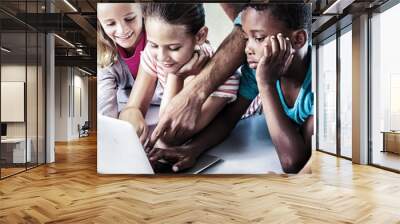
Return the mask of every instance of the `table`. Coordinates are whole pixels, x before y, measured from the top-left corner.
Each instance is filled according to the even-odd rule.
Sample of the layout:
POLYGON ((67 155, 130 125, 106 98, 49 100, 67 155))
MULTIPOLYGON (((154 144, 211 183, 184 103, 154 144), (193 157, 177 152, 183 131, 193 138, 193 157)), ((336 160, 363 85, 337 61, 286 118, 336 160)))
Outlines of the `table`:
MULTIPOLYGON (((203 171, 202 174, 249 174, 284 173, 281 166, 275 147, 272 142, 266 124, 264 115, 256 115, 249 118, 239 121, 235 128, 227 139, 223 142, 207 151, 206 154, 213 155, 224 160, 203 171)), ((153 127, 158 121, 158 107, 151 106, 145 118, 148 125, 153 127)))
POLYGON ((30 162, 31 160, 31 145, 32 143, 30 138, 24 139, 26 138, 7 138, 5 139, 1 139, 2 151, 2 157, 5 158, 7 162, 8 163, 21 163, 30 162), (26 142, 28 143, 25 152, 25 146, 26 142), (8 157, 4 155, 10 155, 10 158, 6 158, 4 157, 8 157), (12 161, 11 158, 11 153, 12 155, 12 161))
POLYGON ((284 173, 281 166, 275 147, 272 142, 267 128, 264 115, 255 115, 255 116, 239 121, 229 137, 223 142, 207 151, 207 154, 214 155, 225 160, 209 168, 202 173, 207 174, 255 174, 278 173, 284 173))
POLYGON ((383 148, 382 152, 390 152, 400 154, 400 131, 383 131, 380 133, 383 133, 383 148))

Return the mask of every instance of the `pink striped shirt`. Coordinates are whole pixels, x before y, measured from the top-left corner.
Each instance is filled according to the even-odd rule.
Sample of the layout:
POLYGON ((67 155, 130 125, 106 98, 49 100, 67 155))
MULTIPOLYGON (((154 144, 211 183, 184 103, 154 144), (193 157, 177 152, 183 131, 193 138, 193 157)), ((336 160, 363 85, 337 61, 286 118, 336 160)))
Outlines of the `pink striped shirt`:
POLYGON ((257 113, 261 113, 262 111, 262 103, 260 97, 260 95, 257 95, 255 99, 252 101, 247 110, 242 116, 242 119, 247 118, 251 116, 256 114, 257 113))
MULTIPOLYGON (((141 55, 141 63, 142 68, 150 75, 155 76, 156 75, 163 89, 165 87, 167 79, 167 73, 165 73, 160 63, 158 63, 154 57, 150 54, 150 48, 149 44, 147 44, 141 55)), ((215 91, 210 95, 212 96, 229 98, 229 102, 233 102, 237 97, 237 93, 239 86, 239 75, 240 74, 236 73, 231 76, 228 79, 225 83, 218 87, 216 91, 215 91)), ((213 50, 211 46, 207 43, 200 46, 200 50, 210 57, 214 54, 213 50)))

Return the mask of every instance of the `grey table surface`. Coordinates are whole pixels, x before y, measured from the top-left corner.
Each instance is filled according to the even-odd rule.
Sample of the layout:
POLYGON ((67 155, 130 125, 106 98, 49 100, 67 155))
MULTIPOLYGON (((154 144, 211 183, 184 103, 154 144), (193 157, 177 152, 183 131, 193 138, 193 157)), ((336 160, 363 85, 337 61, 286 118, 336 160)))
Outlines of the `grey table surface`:
POLYGON ((207 154, 214 155, 224 160, 223 161, 202 172, 208 174, 254 174, 277 173, 283 173, 275 147, 272 142, 266 125, 265 119, 263 115, 258 115, 239 121, 229 137, 220 144, 207 151, 207 154))
MULTIPOLYGON (((279 159, 274 146, 271 140, 266 124, 264 115, 256 115, 249 118, 239 121, 234 130, 231 132, 230 136, 221 143, 205 152, 207 154, 217 156, 223 160, 214 165, 202 172, 202 174, 249 174, 284 173, 280 164, 279 159)), ((149 125, 153 125, 157 123, 158 119, 158 107, 151 106, 146 116, 146 120, 149 125)))

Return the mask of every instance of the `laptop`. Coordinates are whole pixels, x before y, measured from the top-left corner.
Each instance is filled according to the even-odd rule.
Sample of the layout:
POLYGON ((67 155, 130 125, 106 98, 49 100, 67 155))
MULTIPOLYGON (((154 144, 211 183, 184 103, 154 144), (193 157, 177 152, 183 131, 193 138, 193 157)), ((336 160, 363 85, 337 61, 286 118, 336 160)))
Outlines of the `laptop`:
MULTIPOLYGON (((155 173, 149 161, 142 145, 133 127, 130 123, 98 114, 97 153, 97 172, 100 174, 153 174, 155 173)), ((223 160, 215 156, 205 154, 205 155, 200 156, 195 166, 185 171, 178 173, 191 174, 197 174, 223 160)), ((163 171, 159 173, 174 173, 172 170, 172 165, 161 161, 160 164, 163 168, 163 171)))

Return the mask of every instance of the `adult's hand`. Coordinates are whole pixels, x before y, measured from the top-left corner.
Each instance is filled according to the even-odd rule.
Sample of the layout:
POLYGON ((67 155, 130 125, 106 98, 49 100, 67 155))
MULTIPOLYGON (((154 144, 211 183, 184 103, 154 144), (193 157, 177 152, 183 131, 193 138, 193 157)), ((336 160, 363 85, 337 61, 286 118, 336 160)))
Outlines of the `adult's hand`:
POLYGON ((159 122, 150 138, 147 149, 148 148, 152 149, 156 141, 161 137, 174 138, 174 136, 183 136, 189 132, 187 131, 194 131, 201 111, 201 107, 211 93, 227 80, 242 63, 244 61, 245 57, 244 53, 245 43, 243 32, 239 27, 235 26, 230 34, 223 41, 217 51, 201 71, 183 90, 174 97, 166 107, 164 112, 161 116, 159 122))
POLYGON ((148 151, 153 148, 158 139, 162 138, 168 140, 172 140, 178 136, 184 136, 188 132, 193 132, 196 126, 197 121, 200 114, 201 113, 202 101, 197 99, 195 96, 190 95, 191 91, 185 90, 182 91, 172 99, 165 109, 164 113, 161 115, 160 119, 151 136, 146 147, 148 151))
POLYGON ((157 162, 158 161, 162 159, 172 164, 172 171, 177 172, 193 167, 195 164, 199 155, 199 153, 195 150, 193 150, 184 146, 176 146, 178 147, 174 147, 163 149, 159 148, 155 148, 150 151, 148 155, 150 163, 154 166, 157 162))

